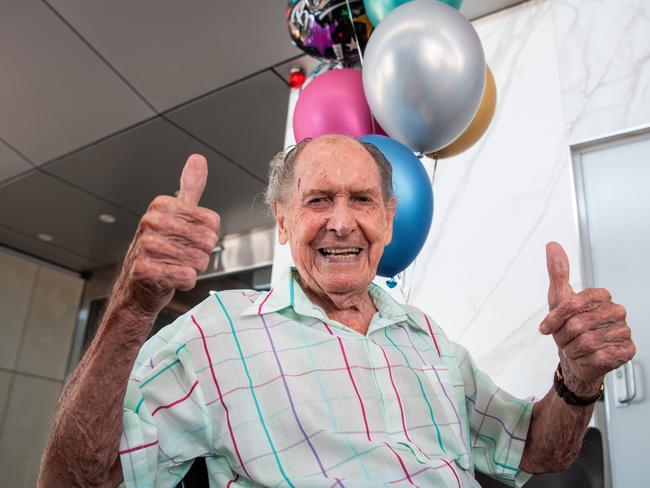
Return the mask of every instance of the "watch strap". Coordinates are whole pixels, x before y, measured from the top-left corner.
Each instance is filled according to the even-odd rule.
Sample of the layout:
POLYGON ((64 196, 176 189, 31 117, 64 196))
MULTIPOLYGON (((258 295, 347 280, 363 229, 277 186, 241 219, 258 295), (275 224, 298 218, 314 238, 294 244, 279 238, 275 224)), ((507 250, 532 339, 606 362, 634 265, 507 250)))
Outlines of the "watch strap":
POLYGON ((557 394, 568 404, 572 406, 588 406, 594 403, 601 398, 604 392, 604 384, 601 383, 598 393, 590 397, 582 397, 578 396, 569 389, 564 382, 564 378, 562 372, 561 366, 559 363, 554 375, 554 388, 557 394))

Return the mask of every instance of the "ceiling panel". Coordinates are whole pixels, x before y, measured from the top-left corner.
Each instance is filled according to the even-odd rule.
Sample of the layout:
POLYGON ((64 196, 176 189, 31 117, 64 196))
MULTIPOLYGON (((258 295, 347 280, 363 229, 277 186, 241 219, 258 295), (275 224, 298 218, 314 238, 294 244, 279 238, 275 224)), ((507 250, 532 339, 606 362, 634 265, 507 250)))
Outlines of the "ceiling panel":
POLYGON ((34 167, 26 161, 8 146, 1 141, 0 142, 0 182, 31 169, 34 167))
POLYGON ((274 70, 284 78, 288 84, 290 75, 292 68, 300 68, 308 76, 322 63, 319 59, 306 55, 300 57, 274 67, 274 70))
POLYGON ((174 0, 117 0, 101 2, 89 2, 85 0, 51 0, 52 5, 121 72, 160 112, 300 54, 299 50, 291 44, 284 17, 287 0, 195 0, 187 3, 174 0))
POLYGON ((90 270, 100 266, 100 263, 94 261, 86 257, 75 254, 57 246, 53 243, 49 243, 43 242, 34 237, 20 233, 5 227, 0 226, 0 246, 5 246, 18 251, 63 267, 77 271, 90 270))
POLYGON ((277 152, 283 149, 284 136, 289 94, 289 86, 275 73, 270 70, 202 98, 179 109, 164 115, 177 123, 263 179, 267 179, 268 163, 277 152))
POLYGON ((179 178, 184 162, 191 153, 205 154, 209 162, 209 180, 201 204, 221 213, 224 232, 237 232, 269 224, 261 200, 253 207, 254 198, 264 190, 264 184, 227 161, 207 147, 163 119, 159 117, 92 146, 69 155, 44 167, 45 171, 66 180, 139 215, 143 213, 153 198, 160 194, 173 194, 179 188, 179 178))
POLYGON ((102 264, 112 263, 120 259, 132 237, 137 225, 137 218, 115 206, 103 201, 42 172, 38 172, 16 180, 0 188, 0 221, 3 226, 28 236, 47 234, 54 238, 53 243, 58 247, 79 255, 87 257, 102 264), (110 225, 99 221, 99 214, 110 214, 116 218, 116 222, 110 225))
POLYGON ((129 125, 153 115, 152 111, 42 2, 35 0, 22 0, 18 2, 0 2, 0 64, 2 71, 0 78, 0 135, 32 161, 38 164, 70 151, 129 125))

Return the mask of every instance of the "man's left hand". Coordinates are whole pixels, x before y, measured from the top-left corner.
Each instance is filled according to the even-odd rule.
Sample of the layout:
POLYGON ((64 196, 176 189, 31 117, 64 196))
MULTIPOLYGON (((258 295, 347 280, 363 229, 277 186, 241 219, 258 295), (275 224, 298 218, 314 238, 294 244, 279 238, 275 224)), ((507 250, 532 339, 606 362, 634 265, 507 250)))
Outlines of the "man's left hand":
POLYGON ((631 359, 635 355, 636 349, 631 337, 631 332, 626 322, 626 312, 624 307, 613 302, 610 293, 605 289, 594 288, 575 293, 569 283, 569 264, 567 256, 563 249, 558 243, 550 242, 546 246, 548 272, 550 281, 548 295, 549 313, 540 325, 540 331, 546 335, 552 334, 558 348, 565 384, 573 393, 581 397, 590 397, 597 393, 606 373, 615 369, 631 359))

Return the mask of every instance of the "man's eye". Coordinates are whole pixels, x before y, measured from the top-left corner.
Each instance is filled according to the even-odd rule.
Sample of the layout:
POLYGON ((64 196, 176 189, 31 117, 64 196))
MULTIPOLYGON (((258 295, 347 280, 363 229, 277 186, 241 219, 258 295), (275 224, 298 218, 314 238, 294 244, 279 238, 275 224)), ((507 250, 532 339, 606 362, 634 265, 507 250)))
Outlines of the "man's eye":
POLYGON ((372 198, 368 196, 358 196, 354 198, 357 202, 364 203, 368 203, 372 202, 372 198))
POLYGON ((315 205, 325 203, 327 202, 327 197, 316 197, 309 200, 308 199, 308 204, 313 205, 315 205))

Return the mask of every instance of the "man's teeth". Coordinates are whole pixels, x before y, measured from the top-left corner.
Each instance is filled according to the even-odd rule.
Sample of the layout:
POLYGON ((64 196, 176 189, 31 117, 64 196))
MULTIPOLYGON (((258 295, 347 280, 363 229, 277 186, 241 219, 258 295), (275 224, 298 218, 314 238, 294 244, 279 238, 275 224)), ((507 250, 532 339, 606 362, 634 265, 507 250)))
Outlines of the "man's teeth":
POLYGON ((344 256, 357 255, 361 252, 361 248, 354 247, 350 248, 320 248, 321 253, 327 256, 344 256))

